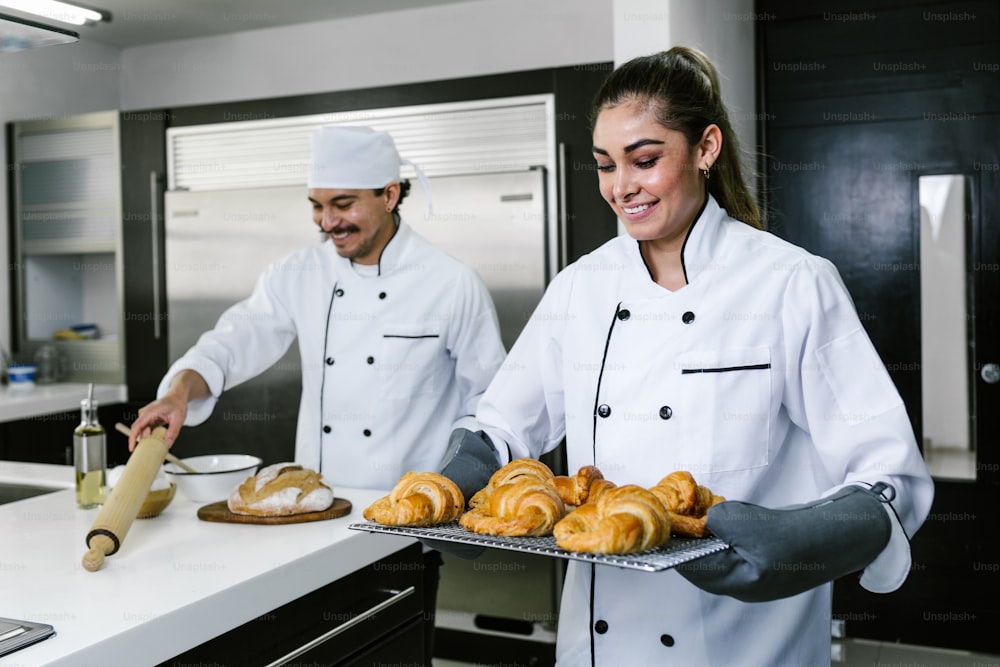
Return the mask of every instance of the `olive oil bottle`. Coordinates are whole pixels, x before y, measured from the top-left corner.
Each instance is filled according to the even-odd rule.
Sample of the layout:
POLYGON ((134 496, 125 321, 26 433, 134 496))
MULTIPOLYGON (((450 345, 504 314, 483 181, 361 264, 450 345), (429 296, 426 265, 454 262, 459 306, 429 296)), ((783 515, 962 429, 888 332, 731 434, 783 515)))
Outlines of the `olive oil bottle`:
POLYGON ((76 478, 76 497, 78 508, 89 509, 104 503, 106 492, 106 433, 98 421, 97 410, 97 402, 93 397, 93 383, 88 389, 88 397, 81 401, 81 422, 74 431, 74 459, 76 478))

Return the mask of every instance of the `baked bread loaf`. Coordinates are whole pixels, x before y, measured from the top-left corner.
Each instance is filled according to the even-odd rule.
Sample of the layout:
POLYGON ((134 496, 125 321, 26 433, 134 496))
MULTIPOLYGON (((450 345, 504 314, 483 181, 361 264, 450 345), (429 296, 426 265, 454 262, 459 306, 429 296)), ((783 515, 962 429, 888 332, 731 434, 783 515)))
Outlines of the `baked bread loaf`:
POLYGON ((365 519, 386 525, 424 527, 455 521, 462 513, 465 506, 464 496, 458 486, 450 479, 437 473, 425 472, 407 472, 399 480, 389 495, 382 497, 364 510, 363 515, 365 519))
POLYGON ((588 465, 580 468, 575 476, 554 476, 553 481, 554 486, 566 505, 579 506, 587 502, 596 501, 602 494, 617 485, 605 479, 600 470, 596 466, 588 465))
POLYGON ((650 490, 663 504, 670 514, 672 532, 677 535, 689 537, 706 537, 709 533, 706 524, 707 512, 710 507, 726 499, 713 493, 707 487, 697 484, 692 475, 686 471, 675 471, 662 479, 650 490))
POLYGON ((495 472, 491 477, 486 486, 472 496, 469 502, 469 507, 474 508, 485 503, 488 496, 498 487, 512 482, 523 477, 533 478, 550 484, 554 476, 551 469, 545 464, 539 460, 527 458, 519 458, 513 460, 495 472))
POLYGON ((565 515, 566 507, 551 482, 528 475, 524 475, 495 487, 486 497, 484 501, 464 514, 459 521, 461 526, 475 533, 497 536, 542 536, 551 534, 554 526, 565 515))
POLYGON ((664 544, 670 537, 670 518, 666 509, 653 493, 639 485, 624 485, 606 491, 596 502, 585 503, 568 514, 555 525, 553 533, 558 546, 568 551, 604 554, 629 554, 648 550, 664 544))
POLYGON ((334 491, 324 481, 319 473, 294 463, 278 463, 263 468, 255 475, 248 478, 230 493, 227 503, 229 510, 235 514, 259 516, 286 516, 327 510, 334 503, 334 491))

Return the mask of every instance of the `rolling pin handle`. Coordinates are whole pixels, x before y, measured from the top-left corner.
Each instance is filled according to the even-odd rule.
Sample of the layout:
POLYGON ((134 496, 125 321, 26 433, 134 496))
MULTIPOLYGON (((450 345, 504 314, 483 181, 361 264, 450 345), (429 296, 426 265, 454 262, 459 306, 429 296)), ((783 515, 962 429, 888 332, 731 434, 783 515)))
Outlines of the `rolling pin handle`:
POLYGON ((83 566, 87 571, 94 572, 100 569, 104 563, 105 555, 102 551, 96 548, 92 548, 85 553, 82 560, 83 566))
POLYGON ((105 560, 105 556, 115 553, 119 547, 120 543, 116 536, 109 531, 101 529, 97 529, 90 532, 87 538, 87 544, 90 548, 84 555, 82 561, 83 566, 87 571, 94 572, 101 568, 105 560))
MULTIPOLYGON (((91 547, 91 540, 97 536, 106 536, 111 543, 111 551, 104 550, 104 555, 113 555, 120 549, 120 541, 114 533, 108 530, 99 528, 90 531, 86 538, 86 543, 88 547, 91 547)), ((105 544, 107 544, 107 540, 100 540, 105 544)))

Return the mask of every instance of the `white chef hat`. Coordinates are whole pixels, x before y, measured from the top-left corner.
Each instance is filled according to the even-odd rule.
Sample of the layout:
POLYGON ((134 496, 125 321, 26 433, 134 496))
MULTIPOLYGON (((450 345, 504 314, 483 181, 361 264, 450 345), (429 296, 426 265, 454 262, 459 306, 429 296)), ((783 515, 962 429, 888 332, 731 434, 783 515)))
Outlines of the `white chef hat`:
POLYGON ((399 156, 394 141, 388 133, 361 126, 322 126, 313 131, 311 138, 311 155, 307 180, 307 188, 366 189, 379 189, 392 182, 400 182, 400 169, 403 164, 413 167, 428 199, 428 211, 432 214, 432 201, 430 187, 422 170, 415 164, 399 156))
POLYGON ((400 179, 400 167, 402 162, 392 138, 389 134, 366 127, 322 126, 313 131, 311 139, 311 155, 307 184, 309 188, 378 189, 400 179))

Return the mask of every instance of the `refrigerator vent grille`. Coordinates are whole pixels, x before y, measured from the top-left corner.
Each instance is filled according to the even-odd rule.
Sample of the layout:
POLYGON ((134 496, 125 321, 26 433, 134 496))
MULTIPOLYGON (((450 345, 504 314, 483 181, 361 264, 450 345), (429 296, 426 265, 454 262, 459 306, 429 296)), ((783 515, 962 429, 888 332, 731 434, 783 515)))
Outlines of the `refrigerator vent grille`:
MULTIPOLYGON (((554 149, 552 126, 553 103, 551 94, 460 103, 441 104, 324 114, 289 118, 242 121, 167 129, 169 190, 225 190, 239 188, 306 185, 311 130, 323 125, 364 125, 391 133, 402 157, 418 165, 428 177, 520 171, 536 166, 547 166, 554 149)), ((404 165, 401 176, 412 179, 417 176, 412 167, 404 165)))

